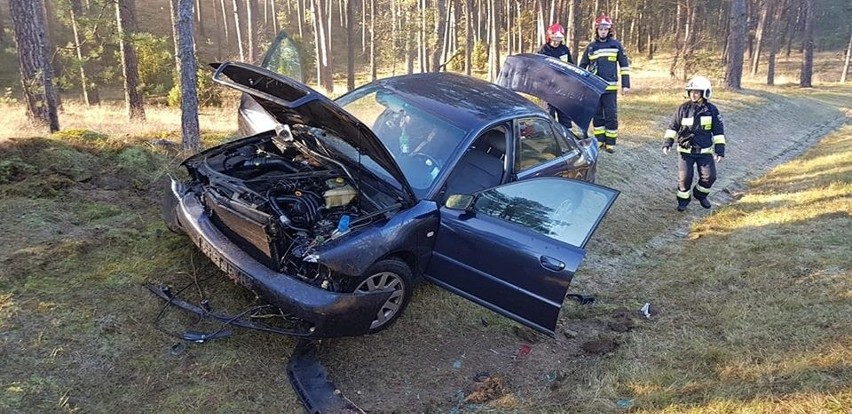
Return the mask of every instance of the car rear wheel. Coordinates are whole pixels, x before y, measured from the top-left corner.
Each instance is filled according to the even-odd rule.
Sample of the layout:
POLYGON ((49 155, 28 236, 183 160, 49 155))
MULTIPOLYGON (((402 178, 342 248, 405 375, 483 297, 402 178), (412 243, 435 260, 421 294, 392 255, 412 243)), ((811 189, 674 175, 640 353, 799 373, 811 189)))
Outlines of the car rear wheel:
POLYGON ((376 317, 371 324, 369 332, 374 333, 382 330, 388 327, 401 315, 408 303, 413 292, 413 278, 411 270, 405 262, 395 259, 387 259, 376 262, 360 277, 353 284, 353 292, 361 292, 365 293, 391 289, 393 293, 377 312, 376 317))

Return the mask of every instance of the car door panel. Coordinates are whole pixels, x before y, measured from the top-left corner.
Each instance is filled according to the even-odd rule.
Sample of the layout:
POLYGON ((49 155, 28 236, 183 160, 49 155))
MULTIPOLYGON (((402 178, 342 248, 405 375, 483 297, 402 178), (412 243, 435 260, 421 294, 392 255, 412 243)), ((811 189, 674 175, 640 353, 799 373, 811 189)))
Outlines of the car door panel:
POLYGON ((454 246, 446 250, 438 248, 434 251, 427 272, 427 279, 455 293, 459 294, 496 312, 536 329, 552 335, 561 305, 575 271, 585 255, 584 250, 570 246, 553 246, 550 242, 519 226, 508 227, 491 217, 458 217, 467 213, 455 211, 442 211, 442 224, 437 237, 436 246, 454 246), (544 261, 561 263, 562 271, 553 271, 543 265, 544 261))
POLYGON ((427 267, 427 278, 440 286, 537 330, 553 335, 561 305, 573 277, 585 255, 585 244, 617 196, 616 190, 580 181, 549 177, 509 183, 480 193, 472 209, 460 210, 441 207, 441 222, 432 256, 427 267))

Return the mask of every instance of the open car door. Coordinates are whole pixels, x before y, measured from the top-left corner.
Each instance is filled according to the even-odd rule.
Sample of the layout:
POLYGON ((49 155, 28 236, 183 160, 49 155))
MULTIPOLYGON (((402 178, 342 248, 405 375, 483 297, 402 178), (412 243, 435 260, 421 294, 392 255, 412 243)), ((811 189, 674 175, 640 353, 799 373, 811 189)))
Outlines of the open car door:
POLYGON ((567 115, 583 130, 588 126, 598 107, 600 97, 605 91, 607 84, 603 79, 579 67, 545 55, 528 53, 508 56, 497 79, 496 84, 512 90, 534 96, 557 108, 567 115))
MULTIPOLYGON (((301 53, 295 41, 285 32, 281 31, 272 42, 264 57, 260 66, 268 70, 285 76, 299 83, 304 83, 305 76, 301 53)), ((238 113, 238 127, 240 136, 248 136, 274 129, 277 125, 275 119, 263 109, 253 97, 245 93, 241 97, 238 113)))
POLYGON ((441 210, 441 223, 432 257, 426 271, 426 277, 434 283, 527 326, 553 336, 561 306, 573 277, 586 253, 584 246, 618 195, 618 191, 586 182, 554 177, 546 177, 514 182, 483 191, 473 198, 452 196, 441 210), (457 206, 452 204, 461 199, 472 202, 457 206))

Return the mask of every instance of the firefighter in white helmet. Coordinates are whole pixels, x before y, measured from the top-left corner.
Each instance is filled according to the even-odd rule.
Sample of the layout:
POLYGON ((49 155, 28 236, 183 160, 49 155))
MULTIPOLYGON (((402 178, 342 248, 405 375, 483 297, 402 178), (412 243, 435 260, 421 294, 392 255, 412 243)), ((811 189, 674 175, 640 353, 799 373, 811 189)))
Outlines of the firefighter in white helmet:
POLYGON ((712 92, 711 83, 705 76, 695 76, 687 84, 685 89, 689 100, 679 106, 669 127, 664 135, 663 153, 667 154, 676 142, 678 157, 677 211, 685 211, 692 197, 696 198, 702 207, 710 209, 712 205, 708 199, 710 189, 716 178, 716 163, 721 161, 725 154, 725 139, 723 122, 716 106, 709 102, 712 92), (692 188, 693 176, 696 168, 698 172, 698 183, 692 188))

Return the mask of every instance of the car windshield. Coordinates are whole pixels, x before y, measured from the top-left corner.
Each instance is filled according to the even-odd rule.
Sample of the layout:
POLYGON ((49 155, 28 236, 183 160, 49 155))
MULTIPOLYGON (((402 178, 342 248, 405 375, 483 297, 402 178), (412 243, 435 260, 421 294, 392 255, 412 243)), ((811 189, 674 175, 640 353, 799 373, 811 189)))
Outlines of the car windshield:
POLYGON ((369 127, 393 156, 418 198, 424 197, 433 186, 437 177, 446 166, 455 150, 462 142, 466 132, 432 115, 422 108, 404 100, 402 96, 391 90, 375 85, 354 92, 338 99, 336 103, 369 127))

